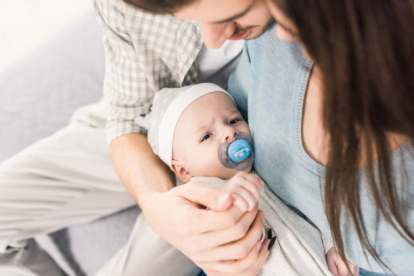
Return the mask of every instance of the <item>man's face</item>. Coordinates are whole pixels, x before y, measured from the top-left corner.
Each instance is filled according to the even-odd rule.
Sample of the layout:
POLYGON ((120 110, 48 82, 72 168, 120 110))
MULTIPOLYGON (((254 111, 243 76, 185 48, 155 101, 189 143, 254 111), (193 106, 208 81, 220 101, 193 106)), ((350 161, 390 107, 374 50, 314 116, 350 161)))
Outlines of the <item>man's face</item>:
MULTIPOLYGON (((179 160, 192 177, 205 176, 213 176, 226 179, 230 178, 236 174, 237 170, 224 167, 221 163, 218 157, 218 150, 221 144, 234 141, 235 135, 240 132, 250 133, 249 127, 238 111, 230 97, 223 93, 219 92, 213 92, 201 97, 195 101, 185 109, 176 125, 173 142, 173 160, 179 160)), ((245 170, 250 171, 251 167, 245 170)), ((248 159, 244 162, 248 163, 248 159)))
POLYGON ((264 33, 268 27, 272 24, 273 20, 268 10, 264 0, 198 0, 173 14, 177 17, 186 20, 191 20, 201 22, 204 41, 207 47, 213 49, 218 48, 227 40, 254 39, 264 33))

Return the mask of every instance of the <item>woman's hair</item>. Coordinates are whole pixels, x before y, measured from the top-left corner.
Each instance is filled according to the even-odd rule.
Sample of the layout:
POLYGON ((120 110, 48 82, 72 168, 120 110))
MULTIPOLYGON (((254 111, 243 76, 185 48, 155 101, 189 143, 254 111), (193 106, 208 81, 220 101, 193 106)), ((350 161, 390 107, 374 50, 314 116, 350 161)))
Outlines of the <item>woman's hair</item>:
POLYGON ((273 0, 298 29, 299 38, 320 70, 323 80, 323 122, 329 138, 327 173, 324 191, 325 210, 335 244, 344 260, 344 239, 341 232, 341 215, 346 215, 351 218, 365 253, 369 252, 377 262, 388 268, 379 255, 365 225, 361 207, 361 184, 358 180, 357 169, 361 164, 366 164, 368 190, 371 194, 377 211, 377 227, 381 217, 395 229, 406 241, 414 246, 414 233, 410 230, 406 217, 407 207, 401 192, 407 184, 407 175, 402 171, 393 171, 390 157, 391 145, 387 134, 394 133, 406 136, 412 139, 414 135, 414 0, 273 0), (395 174, 405 176, 403 183, 395 183, 395 174), (374 167, 373 163, 377 158, 378 162, 374 167))
POLYGON ((188 5, 197 1, 198 0, 123 0, 123 1, 132 5, 140 9, 156 14, 171 14, 188 5))

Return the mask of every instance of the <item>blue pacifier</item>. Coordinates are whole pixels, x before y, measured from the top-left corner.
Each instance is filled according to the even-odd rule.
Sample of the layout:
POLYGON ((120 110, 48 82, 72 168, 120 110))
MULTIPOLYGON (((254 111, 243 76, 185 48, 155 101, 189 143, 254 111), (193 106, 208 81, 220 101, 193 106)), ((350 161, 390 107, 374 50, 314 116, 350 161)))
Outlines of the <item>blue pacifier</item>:
POLYGON ((223 165, 227 168, 233 168, 242 171, 246 169, 252 165, 254 158, 253 147, 252 149, 253 144, 250 135, 244 132, 240 132, 235 136, 235 140, 230 143, 224 143, 219 147, 218 154, 219 159, 223 165), (249 158, 250 158, 250 162, 242 168, 240 164, 249 158))

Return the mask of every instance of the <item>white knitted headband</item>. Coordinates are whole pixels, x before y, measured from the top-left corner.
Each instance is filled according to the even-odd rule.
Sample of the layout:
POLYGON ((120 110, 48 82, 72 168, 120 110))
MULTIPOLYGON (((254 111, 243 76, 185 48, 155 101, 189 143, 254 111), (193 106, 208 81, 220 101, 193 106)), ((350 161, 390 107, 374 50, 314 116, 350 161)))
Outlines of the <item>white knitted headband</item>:
POLYGON ((165 88, 161 90, 155 95, 152 108, 150 114, 144 117, 136 117, 135 122, 140 126, 148 129, 148 140, 155 153, 171 168, 172 158, 172 149, 173 137, 176 125, 183 111, 193 102, 204 95, 214 92, 221 92, 226 94, 234 101, 230 94, 223 89, 221 87, 211 83, 205 83, 201 84, 179 88, 165 88))

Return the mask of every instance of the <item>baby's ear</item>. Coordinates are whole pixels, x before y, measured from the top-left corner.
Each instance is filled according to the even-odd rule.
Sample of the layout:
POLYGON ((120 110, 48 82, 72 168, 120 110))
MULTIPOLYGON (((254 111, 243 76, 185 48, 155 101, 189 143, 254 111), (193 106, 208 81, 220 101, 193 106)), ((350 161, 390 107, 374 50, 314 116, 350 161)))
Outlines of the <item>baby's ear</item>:
POLYGON ((178 160, 173 159, 172 162, 172 166, 171 164, 172 169, 179 179, 184 183, 186 183, 190 181, 191 180, 191 176, 189 171, 187 171, 183 162, 178 160))

